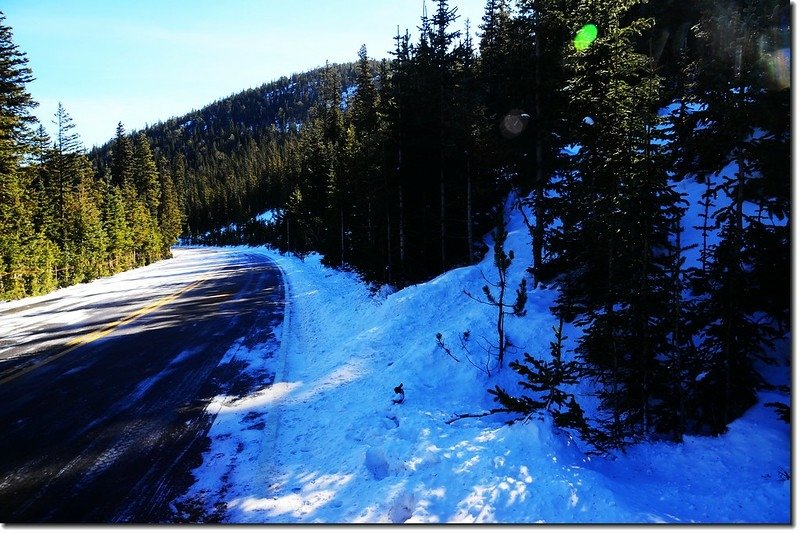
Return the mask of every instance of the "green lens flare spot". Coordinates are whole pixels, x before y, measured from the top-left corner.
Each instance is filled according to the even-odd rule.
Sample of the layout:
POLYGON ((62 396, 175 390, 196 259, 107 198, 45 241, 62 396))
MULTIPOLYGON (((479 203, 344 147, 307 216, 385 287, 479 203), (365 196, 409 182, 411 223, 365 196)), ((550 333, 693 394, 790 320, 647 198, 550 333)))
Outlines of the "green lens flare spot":
POLYGON ((597 27, 593 24, 587 24, 578 31, 574 40, 574 46, 579 51, 583 51, 587 49, 597 37, 598 31, 597 27))

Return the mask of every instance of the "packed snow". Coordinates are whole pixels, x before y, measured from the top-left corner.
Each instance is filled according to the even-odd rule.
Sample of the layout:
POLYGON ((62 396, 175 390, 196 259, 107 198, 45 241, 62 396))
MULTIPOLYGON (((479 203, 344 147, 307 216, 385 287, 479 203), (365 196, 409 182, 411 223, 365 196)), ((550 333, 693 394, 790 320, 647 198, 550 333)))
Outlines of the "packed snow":
MULTIPOLYGON (((516 393, 517 375, 507 368, 494 370, 483 348, 495 334, 495 309, 464 296, 465 290, 477 296, 494 271, 491 253, 479 264, 450 271, 429 282, 398 290, 368 286, 355 273, 322 267, 318 254, 301 259, 266 248, 246 248, 247 253, 262 253, 282 268, 287 297, 286 314, 277 336, 281 342, 248 349, 235 344, 228 357, 248 363, 250 372, 276 376, 248 397, 214 397, 208 412, 217 415, 209 434, 211 444, 195 474, 196 482, 176 504, 176 509, 196 509, 186 520, 240 523, 471 523, 790 523, 790 429, 765 403, 790 401, 787 394, 762 393, 756 406, 732 424, 723 437, 687 437, 682 444, 655 442, 639 444, 609 457, 588 456, 586 446, 542 416, 508 425, 509 415, 457 418, 464 414, 482 414, 497 406, 486 391, 498 384, 516 393), (455 359, 437 346, 435 334, 440 333, 455 359), (404 402, 400 403, 394 389, 403 383, 404 402), (466 330, 471 333, 463 346, 459 339, 466 330)), ((555 320, 549 311, 556 290, 529 287, 526 317, 506 319, 507 333, 517 348, 508 359, 521 358, 525 351, 547 357, 555 320)), ((530 237, 518 211, 509 208, 507 248, 516 252, 508 280, 514 288, 531 260, 530 237)), ((591 397, 583 396, 581 405, 591 413, 591 397)), ((568 347, 577 334, 565 326, 568 347)))

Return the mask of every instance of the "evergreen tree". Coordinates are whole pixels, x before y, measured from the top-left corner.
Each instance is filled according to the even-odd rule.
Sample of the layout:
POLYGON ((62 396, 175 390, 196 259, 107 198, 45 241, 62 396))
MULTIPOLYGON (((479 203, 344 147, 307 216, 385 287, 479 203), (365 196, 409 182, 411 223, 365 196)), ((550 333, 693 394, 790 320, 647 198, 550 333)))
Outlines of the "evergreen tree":
POLYGON ((100 191, 95 189, 91 164, 85 156, 79 155, 78 162, 79 179, 74 192, 68 196, 65 207, 67 228, 65 234, 67 238, 63 248, 64 261, 61 267, 65 274, 63 283, 67 285, 85 282, 109 274, 108 265, 108 243, 102 220, 100 191))
POLYGON ((112 183, 116 186, 123 187, 132 181, 133 163, 133 147, 129 137, 125 133, 123 124, 119 122, 116 129, 116 134, 112 151, 112 160, 111 167, 112 183))
POLYGON ((4 298, 19 298, 25 295, 23 278, 25 257, 25 242, 26 236, 32 229, 24 199, 24 190, 22 186, 20 172, 16 169, 10 168, 4 172, 0 173, 0 269, 0 291, 4 298))
POLYGON ((388 136, 392 145, 387 151, 387 167, 395 169, 387 180, 387 194, 391 198, 396 198, 396 234, 397 262, 393 261, 394 252, 390 242, 388 263, 393 265, 393 271, 402 277, 407 261, 407 204, 405 191, 409 177, 409 167, 404 156, 407 149, 408 117, 411 110, 407 108, 407 97, 411 84, 410 36, 407 30, 402 37, 398 29, 395 39, 395 49, 391 67, 391 90, 385 90, 381 103, 384 113, 388 118, 388 136))
POLYGON ((622 446, 627 441, 647 437, 654 431, 653 406, 660 401, 658 387, 664 380, 663 361, 668 342, 669 264, 670 212, 678 198, 668 185, 666 171, 657 156, 655 128, 659 120, 655 113, 660 81, 647 57, 634 51, 633 40, 650 26, 650 20, 635 19, 625 26, 623 18, 635 2, 625 0, 579 6, 574 29, 576 34, 585 20, 595 21, 600 36, 588 47, 575 47, 568 57, 572 77, 567 87, 572 101, 572 144, 581 146, 557 184, 561 197, 558 207, 562 225, 551 232, 555 255, 549 267, 560 274, 561 288, 556 312, 585 330, 575 349, 591 376, 598 380, 603 418, 597 422, 603 434, 599 446, 622 446))
POLYGON ((58 248, 36 224, 41 206, 37 204, 36 183, 40 175, 37 168, 31 166, 21 167, 19 173, 24 191, 20 212, 22 217, 16 222, 20 237, 19 243, 20 249, 19 259, 15 279, 17 288, 21 285, 23 296, 32 296, 45 293, 57 287, 57 272, 58 248))
POLYGON ((168 257, 172 254, 168 248, 176 242, 182 231, 182 215, 176 190, 166 159, 160 158, 160 173, 159 171, 161 199, 160 197, 158 219, 162 241, 164 248, 160 254, 164 257, 168 257))
POLYGON ((57 238, 59 243, 64 247, 67 233, 67 224, 65 206, 68 196, 71 195, 78 181, 78 158, 83 149, 78 134, 74 130, 75 126, 70 116, 60 102, 59 103, 53 122, 56 127, 56 134, 54 147, 51 153, 49 164, 53 190, 54 195, 57 199, 58 210, 57 215, 61 231, 57 238))
POLYGON ((110 270, 115 273, 132 268, 135 264, 134 256, 133 231, 128 221, 126 201, 123 190, 117 187, 110 187, 107 203, 105 226, 108 237, 108 246, 110 270))
POLYGON ((390 172, 389 137, 386 107, 392 103, 383 101, 390 98, 390 81, 388 77, 388 65, 384 62, 378 72, 380 95, 375 82, 376 77, 373 65, 366 56, 366 49, 363 45, 359 53, 358 74, 353 102, 347 117, 352 125, 352 162, 353 210, 352 228, 353 264, 358 266, 371 278, 387 280, 391 277, 391 247, 393 226, 390 203, 393 198, 390 172))
POLYGON ((40 232, 33 235, 27 243, 23 254, 26 259, 26 265, 24 277, 26 296, 35 296, 48 293, 58 288, 57 272, 59 255, 59 248, 47 236, 40 232))
POLYGON ((147 265, 161 258, 161 254, 163 250, 161 236, 156 218, 152 217, 148 206, 140 199, 135 199, 128 217, 129 225, 132 231, 132 236, 135 266, 147 265))
POLYGON ((39 124, 34 141, 34 150, 35 170, 29 185, 29 194, 34 208, 32 216, 35 231, 50 240, 56 242, 61 236, 60 227, 58 223, 59 211, 57 203, 58 198, 53 189, 50 160, 53 152, 50 139, 43 126, 39 124))
POLYGON ((546 230, 557 215, 553 211, 558 209, 546 193, 553 188, 552 180, 564 167, 562 150, 569 135, 568 111, 571 107, 571 95, 564 89, 570 76, 568 57, 569 51, 564 45, 572 40, 569 30, 574 23, 572 19, 574 2, 567 0, 530 1, 524 0, 517 3, 521 15, 511 27, 512 35, 508 47, 511 61, 506 60, 505 84, 509 87, 508 94, 512 97, 506 105, 514 104, 526 112, 521 114, 512 112, 504 119, 521 120, 521 133, 507 126, 505 122, 501 123, 501 132, 511 146, 513 159, 518 169, 518 185, 522 191, 532 193, 522 202, 532 208, 534 219, 528 226, 532 239, 533 263, 531 267, 535 284, 552 278, 545 269, 545 256, 547 251, 546 230))
MULTIPOLYGON (((497 345, 489 348, 496 353, 497 361, 501 368, 504 364, 506 352, 512 344, 506 333, 505 320, 507 316, 514 316, 521 317, 525 315, 525 307, 527 300, 527 280, 523 277, 519 282, 513 302, 508 304, 507 293, 509 289, 508 271, 514 259, 514 250, 505 251, 505 243, 508 233, 506 229, 504 208, 500 207, 497 213, 498 224, 493 234, 494 248, 493 260, 498 276, 498 282, 485 285, 482 288, 484 299, 479 301, 496 308, 497 312, 496 326, 497 336, 497 345)), ((471 294, 466 294, 475 299, 471 294)))
POLYGON ((362 45, 358 53, 356 89, 352 104, 351 119, 356 130, 365 134, 375 131, 378 120, 378 93, 373 80, 374 75, 367 54, 367 49, 365 45, 362 45))
POLYGON ((36 105, 25 86, 33 80, 32 72, 27 66, 27 59, 14 43, 11 27, 5 25, 5 17, 0 11, 0 298, 17 298, 25 295, 24 279, 26 242, 32 234, 31 212, 26 204, 27 196, 26 181, 20 167, 22 159, 29 151, 29 126, 34 120, 31 111, 36 105))
POLYGON ((148 138, 144 133, 140 133, 135 140, 132 161, 132 175, 138 196, 149 209, 152 218, 157 218, 161 199, 161 195, 158 171, 154 159, 148 138))
POLYGON ((298 221, 303 220, 302 224, 296 228, 294 239, 295 244, 294 249, 298 252, 306 252, 315 249, 328 255, 336 255, 337 246, 331 246, 325 236, 327 232, 331 231, 338 235, 339 223, 334 219, 331 224, 325 224, 329 211, 328 197, 332 191, 329 187, 331 180, 334 176, 333 155, 330 151, 330 145, 326 140, 324 123, 323 108, 313 110, 300 136, 301 169, 297 185, 297 194, 292 199, 294 203, 289 210, 298 221))
POLYGON ((0 88, 0 174, 9 174, 17 167, 23 154, 27 152, 30 133, 29 126, 36 121, 31 113, 32 109, 38 105, 27 91, 26 86, 34 80, 31 69, 27 67, 28 59, 13 41, 13 33, 11 28, 5 24, 5 15, 0 11, 0 79, 1 83, 0 88))
POLYGON ((438 139, 439 199, 439 237, 441 260, 441 271, 445 271, 449 267, 448 256, 448 202, 447 155, 448 120, 455 112, 455 108, 448 96, 453 93, 456 55, 451 51, 452 44, 461 34, 457 31, 450 31, 450 27, 457 18, 457 8, 450 8, 446 0, 439 0, 436 11, 432 19, 432 27, 429 34, 430 51, 432 64, 435 68, 436 78, 435 83, 438 94, 436 105, 438 113, 438 139))
POLYGON ((552 327, 556 339, 550 342, 550 360, 539 359, 528 353, 524 353, 524 361, 513 361, 509 367, 524 379, 518 383, 525 390, 534 393, 536 397, 526 395, 513 396, 498 385, 488 391, 501 405, 510 410, 528 415, 537 412, 548 412, 558 427, 577 429, 585 439, 591 440, 591 434, 585 418, 583 410, 577 402, 574 394, 568 391, 568 387, 578 385, 582 376, 582 366, 575 360, 565 361, 563 357, 563 345, 566 338, 563 334, 563 319, 559 319, 558 327, 552 327))
POLYGON ((490 119, 498 125, 503 114, 511 110, 507 101, 512 94, 510 90, 512 65, 514 59, 520 60, 512 52, 513 32, 510 2, 506 0, 487 0, 484 13, 480 27, 482 31, 479 44, 481 56, 481 75, 486 86, 486 98, 490 119))
POLYGON ((708 197, 716 196, 715 209, 707 208, 709 221, 704 224, 709 240, 704 247, 701 266, 689 270, 696 305, 693 319, 699 339, 699 357, 703 364, 696 391, 697 403, 693 417, 699 430, 720 433, 755 402, 755 389, 764 383, 756 364, 771 361, 770 348, 773 341, 784 336, 788 329, 789 241, 789 167, 789 88, 775 74, 774 61, 788 45, 788 17, 779 2, 735 2, 709 3, 704 10, 695 35, 706 51, 693 63, 689 98, 703 105, 685 119, 693 132, 688 141, 694 152, 689 162, 697 179, 707 184, 708 197))
POLYGON ((392 90, 385 115, 390 121, 387 131, 392 147, 387 153, 387 167, 396 169, 390 180, 396 208, 396 237, 397 261, 393 264, 406 280, 423 279, 453 265, 472 261, 472 240, 469 235, 478 228, 488 230, 492 223, 489 211, 502 195, 487 187, 485 196, 470 190, 470 185, 482 182, 483 167, 477 148, 482 145, 481 128, 476 123, 483 118, 479 100, 471 89, 476 87, 475 62, 471 40, 452 28, 458 13, 445 2, 438 2, 436 12, 430 17, 423 15, 418 42, 412 46, 408 34, 398 37, 392 69, 392 90))

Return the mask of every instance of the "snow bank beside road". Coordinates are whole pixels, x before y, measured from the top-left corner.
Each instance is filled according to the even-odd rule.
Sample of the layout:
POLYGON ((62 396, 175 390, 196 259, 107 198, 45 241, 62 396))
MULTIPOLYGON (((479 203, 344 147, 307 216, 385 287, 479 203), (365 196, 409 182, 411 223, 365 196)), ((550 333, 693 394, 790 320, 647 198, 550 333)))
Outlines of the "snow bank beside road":
MULTIPOLYGON (((790 483, 782 478, 790 463, 790 429, 762 404, 787 397, 765 397, 722 438, 690 438, 682 445, 663 443, 638 445, 614 460, 586 457, 567 434, 538 419, 507 426, 497 417, 463 419, 447 424, 457 413, 477 413, 495 406, 485 389, 517 380, 508 369, 487 376, 461 357, 458 363, 435 346, 438 331, 459 354, 458 334, 470 330, 472 360, 480 361, 480 338, 492 339, 494 309, 465 297, 464 288, 477 295, 494 270, 489 256, 479 265, 454 270, 428 282, 388 295, 374 294, 354 274, 323 268, 317 255, 302 260, 265 249, 246 249, 270 256, 284 271, 289 290, 289 317, 284 323, 278 358, 270 346, 236 353, 254 369, 276 375, 274 381, 247 398, 216 398, 219 414, 210 434, 212 444, 196 474, 198 481, 184 499, 204 508, 203 516, 239 523, 292 522, 495 522, 513 523, 722 522, 788 523, 790 516, 790 483), (405 403, 392 404, 394 386, 404 383, 405 403)), ((525 319, 510 318, 507 333, 521 350, 509 358, 522 357, 522 351, 547 354, 554 322, 549 310, 555 293, 540 289, 530 291, 525 319)), ((529 236, 516 213, 510 222, 507 246, 517 254, 509 281, 516 284, 530 260, 529 236)))

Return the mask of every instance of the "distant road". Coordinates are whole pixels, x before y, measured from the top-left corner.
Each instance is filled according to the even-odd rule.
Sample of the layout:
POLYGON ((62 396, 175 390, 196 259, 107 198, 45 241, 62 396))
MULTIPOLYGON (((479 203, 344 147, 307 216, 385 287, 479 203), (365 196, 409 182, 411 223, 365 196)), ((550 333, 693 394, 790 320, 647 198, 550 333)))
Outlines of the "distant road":
POLYGON ((275 342, 272 329, 282 322, 284 303, 283 284, 279 268, 263 256, 231 249, 176 249, 174 258, 89 284, 68 288, 45 297, 0 304, 0 523, 153 523, 174 521, 168 504, 192 482, 191 469, 200 464, 212 418, 204 410, 210 399, 219 394, 243 394, 265 384, 246 374, 235 359, 218 364, 232 346, 275 342))

